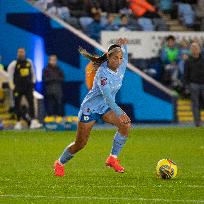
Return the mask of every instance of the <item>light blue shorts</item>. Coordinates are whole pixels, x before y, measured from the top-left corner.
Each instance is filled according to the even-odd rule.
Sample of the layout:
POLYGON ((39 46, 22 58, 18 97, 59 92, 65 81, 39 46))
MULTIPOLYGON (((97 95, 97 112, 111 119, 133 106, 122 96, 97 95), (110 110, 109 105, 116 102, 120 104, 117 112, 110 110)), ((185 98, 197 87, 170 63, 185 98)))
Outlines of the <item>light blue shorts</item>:
POLYGON ((78 115, 79 121, 84 123, 88 123, 92 121, 96 121, 98 120, 105 114, 111 110, 109 107, 103 114, 94 113, 86 114, 83 113, 82 110, 80 110, 78 115))

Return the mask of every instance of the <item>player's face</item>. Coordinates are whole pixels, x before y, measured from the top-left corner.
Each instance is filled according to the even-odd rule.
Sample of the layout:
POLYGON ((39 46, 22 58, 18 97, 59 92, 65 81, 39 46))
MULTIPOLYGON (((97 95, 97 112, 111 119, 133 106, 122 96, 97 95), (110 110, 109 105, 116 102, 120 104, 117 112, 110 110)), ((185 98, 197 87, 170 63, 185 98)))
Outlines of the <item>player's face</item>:
POLYGON ((173 39, 169 39, 167 43, 168 45, 168 47, 173 48, 175 45, 175 41, 173 39))
POLYGON ((25 53, 26 55, 25 50, 26 49, 20 48, 19 48, 17 54, 17 58, 22 60, 25 59, 25 53))
POLYGON ((49 64, 53 66, 56 66, 57 62, 57 60, 56 56, 50 56, 49 60, 49 64))
POLYGON ((122 51, 117 52, 113 53, 109 56, 108 57, 108 65, 110 69, 115 70, 122 64, 123 56, 122 51))
POLYGON ((190 48, 192 54, 195 55, 199 55, 201 51, 200 46, 196 43, 192 43, 191 47, 190 48))

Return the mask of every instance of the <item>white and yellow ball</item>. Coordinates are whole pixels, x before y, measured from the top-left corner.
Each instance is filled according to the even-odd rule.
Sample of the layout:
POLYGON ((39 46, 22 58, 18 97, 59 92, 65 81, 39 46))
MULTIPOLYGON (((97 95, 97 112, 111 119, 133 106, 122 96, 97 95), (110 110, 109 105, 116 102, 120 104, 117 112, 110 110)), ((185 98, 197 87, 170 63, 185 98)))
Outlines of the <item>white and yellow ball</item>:
POLYGON ((177 173, 177 167, 176 163, 169 159, 164 159, 160 160, 157 164, 156 168, 156 172, 158 177, 164 179, 171 179, 176 177, 177 173))

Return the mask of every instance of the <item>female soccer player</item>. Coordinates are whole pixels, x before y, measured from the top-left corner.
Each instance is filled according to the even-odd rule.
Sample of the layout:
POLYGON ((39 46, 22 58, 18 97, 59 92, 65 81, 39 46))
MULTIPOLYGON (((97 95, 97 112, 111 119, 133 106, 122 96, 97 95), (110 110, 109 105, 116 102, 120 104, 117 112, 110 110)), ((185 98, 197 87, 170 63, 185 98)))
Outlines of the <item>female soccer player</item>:
POLYGON ((76 137, 75 141, 71 143, 68 147, 67 146, 59 159, 55 161, 54 166, 55 176, 64 176, 64 164, 70 160, 78 151, 85 147, 89 137, 91 129, 99 118, 101 118, 106 122, 114 125, 119 129, 116 133, 114 138, 111 152, 105 163, 107 167, 108 166, 112 168, 117 172, 122 173, 124 172, 124 168, 119 163, 118 156, 127 139, 128 133, 128 129, 130 128, 131 124, 130 118, 127 115, 115 102, 115 96, 119 89, 120 89, 128 61, 127 45, 127 39, 120 38, 117 42, 117 44, 114 44, 109 47, 108 52, 99 57, 94 56, 82 49, 80 49, 80 53, 91 60, 95 65, 98 64, 99 65, 94 80, 93 88, 89 91, 81 105, 81 107, 78 115, 79 119, 76 137))

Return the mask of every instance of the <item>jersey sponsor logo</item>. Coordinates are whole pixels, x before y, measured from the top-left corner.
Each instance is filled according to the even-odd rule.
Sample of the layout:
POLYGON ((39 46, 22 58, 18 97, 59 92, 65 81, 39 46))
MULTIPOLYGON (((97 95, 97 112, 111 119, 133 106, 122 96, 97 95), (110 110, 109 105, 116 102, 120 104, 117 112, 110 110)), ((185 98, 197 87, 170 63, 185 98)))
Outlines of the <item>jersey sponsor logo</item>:
POLYGON ((89 120, 89 116, 84 116, 84 121, 88 121, 89 120))
POLYGON ((20 75, 23 77, 25 77, 29 75, 29 69, 27 68, 21 68, 20 71, 20 75))
POLYGON ((101 77, 101 85, 104 86, 107 84, 107 78, 103 77, 101 77))

